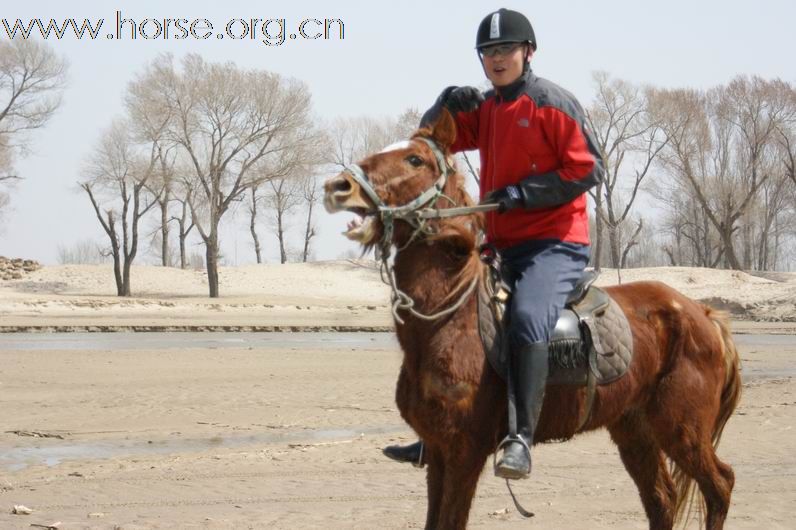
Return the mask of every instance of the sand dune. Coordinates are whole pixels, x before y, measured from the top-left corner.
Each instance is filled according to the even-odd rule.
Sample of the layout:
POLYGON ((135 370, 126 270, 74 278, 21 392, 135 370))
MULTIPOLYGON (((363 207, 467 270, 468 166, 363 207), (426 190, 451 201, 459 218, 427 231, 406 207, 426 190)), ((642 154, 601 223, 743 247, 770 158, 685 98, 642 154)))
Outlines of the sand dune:
MULTIPOLYGON (((274 264, 220 268, 220 299, 208 298, 205 272, 152 266, 135 266, 132 270, 132 298, 117 298, 111 267, 82 265, 48 266, 25 274, 22 278, 0 281, 0 326, 16 329, 47 326, 96 327, 100 328, 125 327, 225 327, 291 326, 306 329, 321 327, 382 328, 390 326, 389 289, 381 281, 374 262, 364 261, 337 261, 282 265, 274 264)), ((765 273, 757 275, 736 271, 678 267, 623 269, 620 281, 660 280, 693 298, 730 311, 735 320, 766 322, 796 322, 796 273, 765 273)), ((620 276, 615 270, 605 269, 597 285, 612 285, 618 283, 620 276)))

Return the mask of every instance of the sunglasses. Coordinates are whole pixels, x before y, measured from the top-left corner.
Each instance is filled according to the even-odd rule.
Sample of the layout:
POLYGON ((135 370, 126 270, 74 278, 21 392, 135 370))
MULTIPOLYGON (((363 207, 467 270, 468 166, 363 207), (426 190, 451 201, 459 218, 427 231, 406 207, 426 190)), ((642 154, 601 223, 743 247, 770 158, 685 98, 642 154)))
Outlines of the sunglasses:
POLYGON ((482 48, 480 52, 482 56, 490 57, 494 57, 498 55, 504 56, 508 55, 513 52, 522 45, 519 43, 510 43, 504 44, 490 46, 482 48))

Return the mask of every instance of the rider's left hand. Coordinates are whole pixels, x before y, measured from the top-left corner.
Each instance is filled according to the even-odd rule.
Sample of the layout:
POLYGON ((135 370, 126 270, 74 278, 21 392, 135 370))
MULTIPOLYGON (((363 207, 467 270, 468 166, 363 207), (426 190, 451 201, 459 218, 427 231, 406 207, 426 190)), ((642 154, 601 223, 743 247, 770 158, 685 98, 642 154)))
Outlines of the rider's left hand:
POLYGON ((498 213, 503 213, 509 210, 524 206, 523 194, 519 186, 514 185, 510 185, 505 187, 494 190, 488 193, 481 202, 481 204, 498 204, 498 213))

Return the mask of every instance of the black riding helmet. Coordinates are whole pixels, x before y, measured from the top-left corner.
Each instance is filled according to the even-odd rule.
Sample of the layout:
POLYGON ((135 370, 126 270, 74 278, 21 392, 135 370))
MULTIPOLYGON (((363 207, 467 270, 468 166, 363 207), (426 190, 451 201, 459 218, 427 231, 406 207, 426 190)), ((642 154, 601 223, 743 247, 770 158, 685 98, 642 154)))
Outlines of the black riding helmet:
POLYGON ((496 44, 519 42, 529 42, 535 52, 537 48, 536 38, 530 22, 524 15, 516 11, 501 8, 497 11, 488 14, 479 25, 476 42, 476 49, 479 50, 484 47, 496 44))

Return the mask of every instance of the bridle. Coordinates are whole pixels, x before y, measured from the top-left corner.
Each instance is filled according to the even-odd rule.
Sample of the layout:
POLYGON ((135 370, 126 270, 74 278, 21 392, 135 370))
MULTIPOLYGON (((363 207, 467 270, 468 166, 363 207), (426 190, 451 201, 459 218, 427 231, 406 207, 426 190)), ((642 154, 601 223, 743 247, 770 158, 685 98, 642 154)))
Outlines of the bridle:
POLYGON ((369 178, 361 166, 354 164, 346 165, 345 169, 359 185, 376 206, 378 214, 384 228, 383 234, 378 246, 383 254, 388 254, 391 247, 395 221, 402 220, 411 225, 416 230, 410 238, 409 243, 421 233, 428 232, 425 222, 430 219, 446 218, 496 210, 499 206, 495 204, 483 204, 465 207, 439 208, 435 207, 440 198, 444 198, 455 205, 454 201, 442 192, 450 175, 453 171, 447 161, 443 152, 432 139, 417 136, 416 140, 422 141, 428 145, 435 157, 440 171, 440 176, 432 186, 423 191, 418 197, 401 206, 388 206, 378 195, 373 187, 369 178))
POLYGON ((406 309, 414 316, 423 320, 432 321, 452 313, 460 307, 474 291, 479 280, 478 275, 452 306, 432 314, 424 314, 414 309, 414 300, 397 287, 393 265, 390 260, 395 224, 399 219, 406 222, 415 229, 406 243, 395 250, 396 255, 407 247, 420 235, 434 233, 427 224, 427 220, 468 215, 480 212, 497 210, 498 204, 484 204, 457 208, 454 201, 442 192, 452 171, 440 147, 432 140, 424 137, 416 137, 428 145, 436 159, 440 174, 439 178, 416 198, 401 206, 389 206, 378 196, 369 178, 361 166, 354 164, 346 165, 345 169, 373 202, 376 206, 378 214, 384 228, 382 236, 377 247, 377 256, 381 262, 381 280, 392 288, 392 312, 396 321, 403 325, 403 320, 398 314, 399 309, 406 309), (451 208, 436 208, 439 198, 444 198, 455 206, 451 208))

